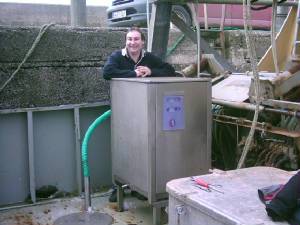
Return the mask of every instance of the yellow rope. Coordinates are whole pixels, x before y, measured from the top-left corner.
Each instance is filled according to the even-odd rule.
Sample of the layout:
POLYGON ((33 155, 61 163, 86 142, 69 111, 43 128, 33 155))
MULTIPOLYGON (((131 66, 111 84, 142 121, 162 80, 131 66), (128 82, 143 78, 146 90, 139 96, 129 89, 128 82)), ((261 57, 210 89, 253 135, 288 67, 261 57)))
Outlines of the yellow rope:
POLYGON ((257 58, 254 45, 255 41, 253 40, 252 33, 252 27, 250 23, 249 22, 249 18, 251 17, 250 12, 251 8, 251 4, 250 0, 243 0, 243 10, 244 24, 245 34, 247 46, 248 53, 250 57, 251 64, 251 68, 253 72, 254 83, 255 91, 256 103, 255 108, 255 112, 252 123, 251 128, 244 147, 240 160, 239 160, 237 168, 239 169, 239 168, 243 167, 244 163, 252 142, 257 123, 259 111, 260 101, 260 84, 258 71, 257 64, 257 58))
POLYGON ((272 51, 274 67, 275 68, 276 76, 279 76, 279 72, 278 61, 277 53, 276 38, 275 40, 276 34, 276 25, 277 7, 277 0, 273 0, 272 14, 272 18, 271 35, 272 51))
POLYGON ((34 42, 22 61, 18 66, 17 68, 12 74, 6 82, 2 85, 0 89, 0 94, 3 90, 8 84, 15 76, 19 71, 24 64, 31 55, 36 47, 40 41, 43 35, 47 30, 47 29, 56 24, 47 24, 43 25, 39 32, 39 33, 34 42))

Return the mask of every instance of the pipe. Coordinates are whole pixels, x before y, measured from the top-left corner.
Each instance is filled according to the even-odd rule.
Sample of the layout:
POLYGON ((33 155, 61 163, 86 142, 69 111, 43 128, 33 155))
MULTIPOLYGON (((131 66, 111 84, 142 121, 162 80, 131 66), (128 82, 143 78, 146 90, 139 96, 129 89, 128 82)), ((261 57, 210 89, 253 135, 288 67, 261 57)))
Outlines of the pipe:
MULTIPOLYGON (((212 99, 212 103, 215 104, 229 107, 239 109, 246 110, 255 111, 255 105, 248 103, 239 103, 226 101, 222 100, 212 99)), ((259 106, 259 111, 263 111, 275 113, 289 116, 293 116, 299 118, 300 118, 300 111, 295 111, 283 109, 276 109, 263 106, 259 106)))
MULTIPOLYGON (((216 104, 230 107, 240 109, 246 110, 255 111, 256 106, 252 104, 248 103, 240 103, 225 101, 224 100, 212 99, 212 103, 216 104)), ((265 107, 261 106, 259 107, 259 111, 263 111, 265 107)))
MULTIPOLYGON (((251 126, 252 121, 243 118, 230 116, 221 115, 217 114, 213 114, 213 120, 216 122, 220 123, 233 125, 237 126, 237 138, 238 136, 238 128, 239 126, 243 127, 250 128, 251 126)), ((255 128, 257 130, 264 132, 268 132, 273 134, 282 135, 288 137, 295 138, 299 137, 299 135, 300 133, 296 131, 291 131, 278 127, 273 127, 271 124, 263 122, 258 122, 255 128)))
POLYGON ((111 110, 108 110, 99 117, 90 125, 85 134, 82 144, 82 154, 81 152, 82 160, 82 166, 84 178, 85 196, 85 207, 86 211, 90 212, 91 210, 91 204, 90 187, 89 183, 90 177, 88 162, 88 143, 91 136, 96 127, 99 125, 108 118, 111 114, 111 110))
POLYGON ((167 49, 166 57, 167 57, 172 54, 172 53, 184 39, 185 38, 185 34, 182 34, 175 42, 171 47, 167 49))
POLYGON ((265 111, 268 112, 276 113, 288 116, 292 116, 295 117, 300 118, 300 112, 298 111, 294 111, 283 109, 277 109, 269 108, 265 108, 265 111))
POLYGON ((85 208, 86 212, 92 212, 91 201, 91 197, 90 180, 90 176, 86 177, 84 177, 84 190, 85 204, 85 208))

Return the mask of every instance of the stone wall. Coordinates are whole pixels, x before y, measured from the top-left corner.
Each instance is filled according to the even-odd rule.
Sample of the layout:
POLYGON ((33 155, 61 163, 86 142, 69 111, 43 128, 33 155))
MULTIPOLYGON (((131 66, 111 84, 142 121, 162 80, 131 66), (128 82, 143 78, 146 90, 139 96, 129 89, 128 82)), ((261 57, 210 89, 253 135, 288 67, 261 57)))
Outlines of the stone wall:
MULTIPOLYGON (((0 109, 24 108, 33 107, 56 106, 70 104, 78 104, 92 102, 99 102, 109 100, 109 83, 102 78, 102 68, 110 53, 114 50, 122 48, 124 44, 125 29, 85 28, 73 28, 62 26, 55 26, 49 28, 40 41, 32 55, 27 61, 22 68, 0 94, 0 109)), ((2 86, 23 59, 39 32, 39 27, 0 27, 0 85, 2 86)), ((242 32, 238 31, 226 32, 227 45, 227 54, 228 60, 238 67, 249 70, 249 66, 247 53, 242 32)), ((172 64, 178 69, 196 61, 196 45, 192 43, 189 39, 185 39, 166 60, 172 64)), ((268 46, 269 39, 266 32, 261 32, 256 34, 257 38, 258 54, 262 55, 268 46)), ((218 32, 211 33, 201 33, 212 45, 218 45, 218 32)), ((173 46, 176 41, 182 34, 174 29, 170 34, 169 42, 169 46, 173 46)))

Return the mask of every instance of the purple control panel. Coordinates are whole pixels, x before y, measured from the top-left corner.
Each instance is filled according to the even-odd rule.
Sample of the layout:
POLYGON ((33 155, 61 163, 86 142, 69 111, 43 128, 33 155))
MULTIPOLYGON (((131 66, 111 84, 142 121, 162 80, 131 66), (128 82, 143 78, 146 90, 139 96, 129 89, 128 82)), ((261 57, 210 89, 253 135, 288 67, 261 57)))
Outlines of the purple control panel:
POLYGON ((177 130, 184 129, 185 127, 184 106, 184 96, 180 95, 171 95, 167 96, 164 96, 163 107, 163 130, 167 131, 170 130, 177 130))

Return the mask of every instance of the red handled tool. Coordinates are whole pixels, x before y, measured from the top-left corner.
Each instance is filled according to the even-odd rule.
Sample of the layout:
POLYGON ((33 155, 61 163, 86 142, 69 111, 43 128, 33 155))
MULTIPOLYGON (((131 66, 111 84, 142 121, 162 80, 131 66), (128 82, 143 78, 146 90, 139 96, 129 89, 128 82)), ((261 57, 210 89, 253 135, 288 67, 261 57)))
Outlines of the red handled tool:
POLYGON ((192 181, 194 181, 200 189, 204 190, 209 191, 213 190, 223 194, 225 193, 219 190, 214 188, 215 187, 221 187, 223 186, 219 185, 210 184, 204 181, 203 179, 199 178, 191 177, 192 181), (203 189, 204 188, 206 189, 203 189))

